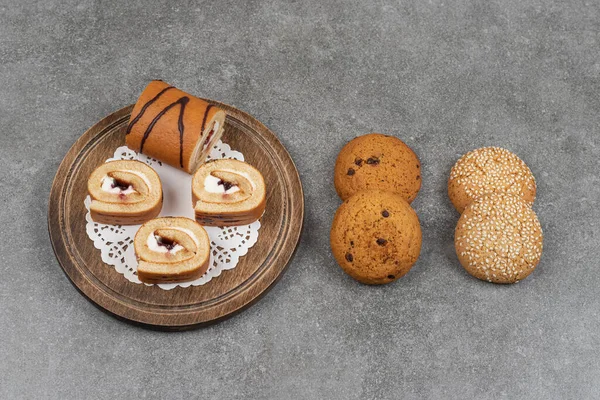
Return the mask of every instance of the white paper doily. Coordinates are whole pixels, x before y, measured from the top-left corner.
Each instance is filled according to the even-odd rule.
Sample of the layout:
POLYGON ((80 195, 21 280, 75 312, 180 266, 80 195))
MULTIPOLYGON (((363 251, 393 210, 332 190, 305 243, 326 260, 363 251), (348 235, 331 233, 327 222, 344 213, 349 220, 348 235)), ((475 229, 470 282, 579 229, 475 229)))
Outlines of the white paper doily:
MULTIPOLYGON (((207 232, 211 241, 211 251, 208 271, 201 277, 193 281, 178 283, 170 283, 158 284, 161 289, 170 290, 178 286, 185 287, 202 285, 220 275, 222 271, 235 268, 240 258, 246 254, 249 248, 255 244, 258 238, 260 221, 247 225, 221 228, 205 226, 207 232)), ((94 246, 101 251, 101 256, 104 263, 114 266, 116 271, 123 274, 125 278, 134 283, 141 283, 137 276, 137 262, 134 250, 133 241, 135 234, 141 225, 110 225, 97 223, 92 220, 89 209, 91 198, 87 196, 84 203, 87 210, 86 219, 86 232, 90 239, 94 242, 94 246)), ((194 219, 194 213, 192 205, 191 186, 192 176, 184 172, 145 155, 139 154, 125 146, 116 149, 113 157, 106 161, 121 160, 138 160, 144 162, 155 170, 160 177, 163 188, 163 206, 159 216, 181 216, 194 219)), ((212 149, 208 159, 231 158, 244 161, 244 157, 242 153, 232 150, 229 145, 219 141, 212 149)))

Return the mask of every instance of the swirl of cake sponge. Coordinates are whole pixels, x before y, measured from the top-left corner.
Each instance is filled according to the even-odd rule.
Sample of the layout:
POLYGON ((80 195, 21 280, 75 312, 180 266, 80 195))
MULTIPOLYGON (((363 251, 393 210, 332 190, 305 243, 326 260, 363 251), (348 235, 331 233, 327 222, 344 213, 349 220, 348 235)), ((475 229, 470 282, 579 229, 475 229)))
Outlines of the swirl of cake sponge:
POLYGON ((266 205, 266 189, 263 176, 256 168, 244 162, 232 159, 218 159, 202 165, 195 173, 192 182, 192 196, 196 219, 201 224, 211 226, 228 226, 249 224, 259 219, 265 211, 266 205))
POLYGON ((160 283, 189 281, 201 277, 208 269, 210 257, 210 241, 206 230, 192 219, 181 217, 164 217, 151 220, 142 225, 136 234, 134 241, 134 249, 138 260, 137 275, 142 282, 149 283, 160 283))
POLYGON ((132 160, 117 160, 102 164, 91 173, 87 183, 88 192, 92 200, 90 206, 90 213, 93 221, 105 224, 136 225, 145 222, 157 216, 161 212, 163 198, 161 181, 157 173, 150 167, 143 162, 132 160))

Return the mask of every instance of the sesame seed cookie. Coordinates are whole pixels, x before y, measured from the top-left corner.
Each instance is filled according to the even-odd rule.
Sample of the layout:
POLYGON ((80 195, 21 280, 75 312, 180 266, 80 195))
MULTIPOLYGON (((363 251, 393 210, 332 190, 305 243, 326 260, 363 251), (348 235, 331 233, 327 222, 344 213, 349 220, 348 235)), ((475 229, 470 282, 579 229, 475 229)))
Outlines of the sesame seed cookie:
POLYGON ((344 271, 358 281, 367 284, 383 284, 391 282, 405 275, 419 258, 422 238, 420 224, 416 213, 402 197, 396 193, 375 190, 359 192, 344 202, 336 212, 330 234, 330 243, 334 257, 344 271))
POLYGON ((451 170, 448 182, 448 194, 455 208, 462 213, 471 202, 480 196, 491 193, 509 193, 517 195, 531 205, 534 201, 536 196, 536 184, 534 176, 528 166, 515 154, 505 149, 497 147, 484 147, 470 152, 462 156, 456 163, 451 170))
POLYGON ((503 193, 495 193, 478 198, 466 208, 459 220, 455 232, 455 249, 460 262, 467 272, 476 278, 495 283, 515 283, 525 278, 535 269, 541 258, 543 243, 543 236, 542 229, 536 214, 526 201, 515 195, 503 193))
POLYGON ((339 196, 343 201, 361 190, 384 190, 397 193, 410 203, 416 198, 421 186, 420 162, 414 151, 398 138, 377 133, 371 133, 353 139, 343 147, 337 158, 334 173, 334 185, 339 196))

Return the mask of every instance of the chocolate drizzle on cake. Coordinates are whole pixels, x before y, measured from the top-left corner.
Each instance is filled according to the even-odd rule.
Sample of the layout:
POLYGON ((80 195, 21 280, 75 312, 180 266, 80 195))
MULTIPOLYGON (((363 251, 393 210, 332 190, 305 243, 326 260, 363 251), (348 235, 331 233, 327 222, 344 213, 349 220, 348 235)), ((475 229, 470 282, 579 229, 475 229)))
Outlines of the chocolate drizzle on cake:
POLYGON ((130 133, 133 127, 141 118, 149 106, 151 105, 157 100, 167 91, 174 88, 173 86, 168 86, 160 91, 158 94, 146 103, 145 103, 136 117, 132 119, 126 130, 126 134, 130 133))
POLYGON ((142 153, 145 142, 151 133, 154 126, 160 119, 165 114, 172 108, 180 104, 180 108, 178 122, 178 127, 180 138, 180 164, 183 169, 183 137, 184 131, 183 118, 185 107, 189 101, 189 97, 185 96, 172 103, 167 106, 156 115, 147 128, 142 138, 139 152, 142 153))

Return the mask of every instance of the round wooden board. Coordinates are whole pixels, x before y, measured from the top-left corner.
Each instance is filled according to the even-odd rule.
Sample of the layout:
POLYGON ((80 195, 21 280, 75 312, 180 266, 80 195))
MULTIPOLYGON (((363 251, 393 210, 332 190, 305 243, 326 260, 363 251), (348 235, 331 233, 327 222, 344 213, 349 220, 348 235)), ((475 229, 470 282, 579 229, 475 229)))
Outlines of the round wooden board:
POLYGON ((291 258, 298 244, 303 223, 304 201, 302 188, 298 173, 290 156, 275 134, 251 116, 233 107, 207 99, 228 112, 222 141, 244 154, 245 160, 261 171, 267 185, 267 208, 262 219, 259 239, 233 270, 223 271, 221 275, 201 286, 163 290, 155 286, 131 283, 112 267, 103 263, 100 254, 86 234, 84 198, 87 194, 87 179, 92 170, 109 158, 117 147, 124 145, 125 131, 133 106, 128 106, 108 116, 93 126, 79 138, 66 155, 57 171, 50 194, 48 218, 50 238, 58 261, 74 285, 90 300, 101 308, 120 318, 149 327, 168 330, 180 330, 213 323, 233 315, 254 303, 278 280, 291 258))

